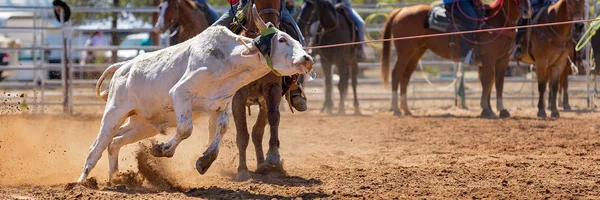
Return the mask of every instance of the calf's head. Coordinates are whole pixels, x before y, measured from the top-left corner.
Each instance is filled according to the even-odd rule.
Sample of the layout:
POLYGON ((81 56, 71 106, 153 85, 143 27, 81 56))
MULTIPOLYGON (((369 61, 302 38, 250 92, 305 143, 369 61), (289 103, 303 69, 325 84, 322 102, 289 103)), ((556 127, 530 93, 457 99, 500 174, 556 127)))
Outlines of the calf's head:
POLYGON ((266 24, 263 22, 255 8, 254 9, 252 18, 261 33, 261 35, 254 40, 252 45, 246 45, 250 54, 256 53, 261 55, 261 61, 268 66, 269 66, 274 73, 281 76, 288 76, 296 74, 305 74, 311 72, 314 61, 312 57, 304 50, 301 44, 286 33, 278 30, 270 23, 266 24))

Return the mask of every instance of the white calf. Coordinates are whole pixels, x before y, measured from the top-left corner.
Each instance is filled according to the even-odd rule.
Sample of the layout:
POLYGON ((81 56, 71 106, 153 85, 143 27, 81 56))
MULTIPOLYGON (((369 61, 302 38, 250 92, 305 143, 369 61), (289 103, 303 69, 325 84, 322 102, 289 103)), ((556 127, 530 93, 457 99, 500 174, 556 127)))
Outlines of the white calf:
MULTIPOLYGON (((176 136, 166 143, 153 146, 153 156, 172 157, 179 143, 189 137, 192 131, 192 109, 210 114, 210 130, 212 142, 197 163, 197 169, 203 175, 218 155, 219 144, 228 127, 232 98, 237 90, 274 70, 285 76, 301 73, 308 73, 312 68, 313 60, 302 48, 300 44, 285 33, 277 31, 270 35, 270 53, 267 58, 263 54, 264 40, 262 40, 260 50, 252 39, 236 35, 224 27, 211 27, 190 40, 168 48, 141 55, 129 61, 114 64, 103 73, 97 84, 97 95, 107 101, 98 136, 90 148, 83 171, 77 182, 84 181, 101 156, 103 151, 108 148, 110 175, 111 180, 118 171, 118 154, 121 146, 154 136, 170 127, 176 127, 176 136), (107 90, 100 93, 99 88, 106 76, 112 73, 114 75, 107 90), (267 63, 269 58, 272 62, 271 69, 267 63), (123 125, 128 117, 129 121, 123 125)), ((260 20, 257 25, 261 31, 268 27, 260 20)))

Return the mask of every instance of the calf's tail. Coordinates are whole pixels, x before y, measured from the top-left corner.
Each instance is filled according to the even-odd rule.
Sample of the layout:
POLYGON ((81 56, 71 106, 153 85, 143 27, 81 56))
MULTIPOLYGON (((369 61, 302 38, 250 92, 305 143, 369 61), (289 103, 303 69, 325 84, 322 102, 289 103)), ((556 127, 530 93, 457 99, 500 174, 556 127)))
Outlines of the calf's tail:
POLYGON ((107 101, 108 95, 108 90, 100 91, 100 88, 104 80, 108 75, 113 73, 127 62, 118 62, 120 63, 116 63, 108 67, 103 73, 99 79, 96 85, 96 96, 99 98, 105 100, 103 101, 107 101))

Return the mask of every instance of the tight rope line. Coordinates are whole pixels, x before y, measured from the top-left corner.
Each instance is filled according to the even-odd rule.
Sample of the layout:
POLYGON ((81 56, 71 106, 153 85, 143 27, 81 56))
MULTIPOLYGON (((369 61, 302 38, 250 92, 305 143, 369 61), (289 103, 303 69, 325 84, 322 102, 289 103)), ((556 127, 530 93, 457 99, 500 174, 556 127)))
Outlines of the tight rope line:
POLYGON ((355 45, 362 44, 377 42, 381 42, 401 40, 415 39, 433 37, 445 36, 462 34, 471 33, 488 32, 508 30, 512 30, 520 28, 531 28, 549 26, 568 24, 588 22, 599 21, 600 18, 596 18, 594 19, 590 19, 576 20, 561 22, 545 23, 541 24, 527 25, 519 26, 505 27, 486 29, 467 31, 462 31, 446 33, 433 34, 413 36, 401 37, 394 38, 373 40, 369 41, 355 42, 327 45, 308 47, 303 48, 305 49, 315 49, 330 48, 334 47, 355 45))

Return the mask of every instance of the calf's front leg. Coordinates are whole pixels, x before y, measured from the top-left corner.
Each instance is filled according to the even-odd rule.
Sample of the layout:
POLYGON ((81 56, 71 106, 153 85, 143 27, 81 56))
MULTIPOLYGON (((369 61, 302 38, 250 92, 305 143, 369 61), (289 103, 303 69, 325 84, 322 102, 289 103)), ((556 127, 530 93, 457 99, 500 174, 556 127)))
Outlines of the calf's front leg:
POLYGON ((191 136, 193 128, 192 109, 193 97, 188 94, 187 90, 183 89, 178 83, 170 92, 173 100, 173 104, 176 116, 177 123, 177 127, 176 134, 169 142, 154 145, 151 152, 153 156, 158 157, 171 157, 173 156, 178 145, 184 140, 191 136))

